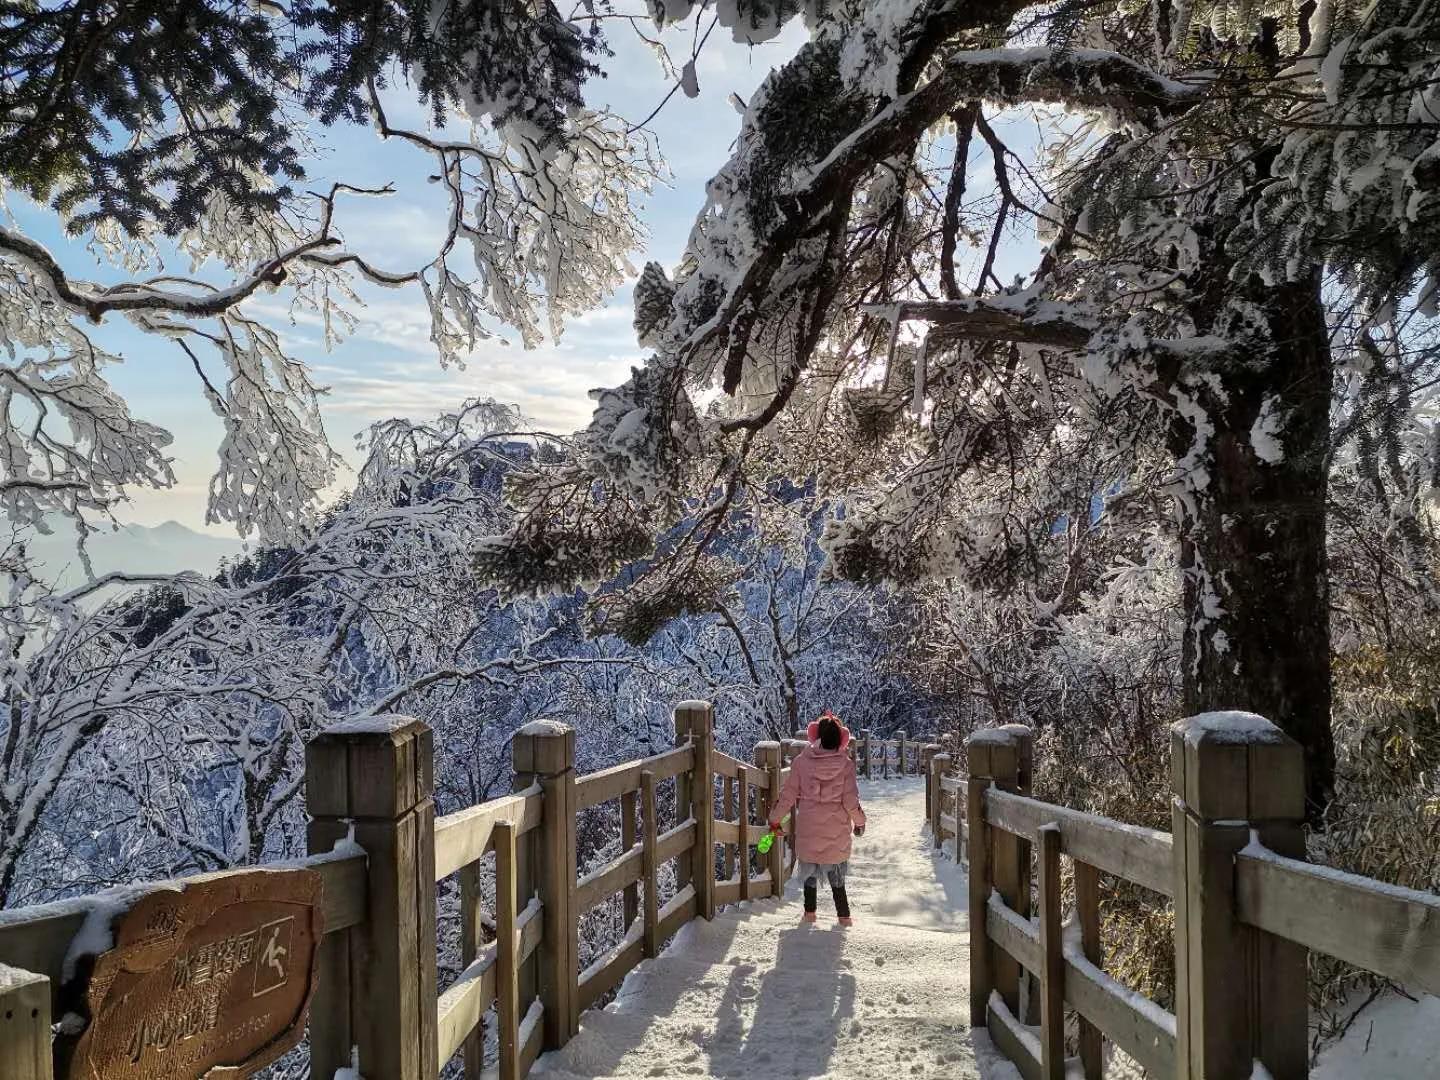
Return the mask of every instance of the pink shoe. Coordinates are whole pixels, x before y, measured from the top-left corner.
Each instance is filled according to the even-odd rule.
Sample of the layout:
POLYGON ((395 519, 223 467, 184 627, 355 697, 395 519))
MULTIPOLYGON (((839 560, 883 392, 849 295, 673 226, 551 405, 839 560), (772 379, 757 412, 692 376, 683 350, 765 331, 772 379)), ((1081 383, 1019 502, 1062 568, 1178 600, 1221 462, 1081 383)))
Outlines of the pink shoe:
POLYGON ((847 916, 839 918, 839 923, 842 928, 849 928, 853 927, 854 923, 853 917, 847 916))
POLYGON ((816 912, 805 911, 802 916, 802 923, 814 924, 817 920, 817 916, 816 912))

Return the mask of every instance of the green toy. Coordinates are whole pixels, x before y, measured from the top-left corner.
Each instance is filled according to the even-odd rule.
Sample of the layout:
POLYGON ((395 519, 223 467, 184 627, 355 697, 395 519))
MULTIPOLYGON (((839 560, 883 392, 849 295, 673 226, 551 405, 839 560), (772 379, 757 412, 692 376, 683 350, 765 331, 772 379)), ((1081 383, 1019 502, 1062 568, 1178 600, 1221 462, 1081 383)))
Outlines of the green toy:
MULTIPOLYGON (((772 847, 779 834, 773 830, 767 832, 758 842, 756 846, 758 854, 764 855, 768 853, 772 847)), ((781 833, 788 828, 792 816, 787 814, 780 824, 781 833)))

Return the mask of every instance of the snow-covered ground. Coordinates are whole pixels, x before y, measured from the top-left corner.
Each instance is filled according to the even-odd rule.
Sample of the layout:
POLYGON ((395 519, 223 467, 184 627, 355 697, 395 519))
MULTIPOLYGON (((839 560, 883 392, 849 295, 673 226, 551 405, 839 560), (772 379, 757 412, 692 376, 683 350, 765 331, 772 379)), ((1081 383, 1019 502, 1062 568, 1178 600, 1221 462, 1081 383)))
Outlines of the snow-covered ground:
POLYGON ((771 1080, 896 1078, 974 1080, 979 1077, 968 1031, 968 948, 964 877, 951 863, 932 858, 924 823, 924 783, 911 779, 863 784, 862 797, 871 825, 855 843, 848 890, 857 926, 843 931, 834 920, 827 886, 820 888, 820 922, 801 927, 800 881, 792 881, 784 901, 760 901, 730 909, 711 923, 698 920, 687 925, 659 958, 641 965, 626 980, 612 1006, 584 1016, 580 1034, 562 1049, 539 1060, 537 1074, 553 1080, 580 1078, 702 1076, 771 1080))
MULTIPOLYGON (((844 931, 835 922, 826 885, 820 888, 820 922, 801 926, 800 881, 792 881, 783 902, 767 900, 730 908, 710 924, 698 919, 684 927, 661 956, 630 973, 610 1007, 585 1014, 579 1035, 559 1051, 541 1057, 533 1074, 553 1080, 695 1076, 773 1080, 939 1080, 1019 1080, 1016 1069, 999 1057, 983 1031, 968 1032, 968 929, 965 876, 952 861, 934 857, 924 827, 924 788, 918 779, 862 782, 862 798, 871 822, 864 837, 856 840, 848 889, 857 926, 844 931)), ((1363 1012, 1344 1039, 1324 1052, 1311 1080, 1440 1080, 1440 1000, 1423 996, 1418 1003, 1392 998, 1363 1012)), ((1118 1054, 1106 1070, 1112 1080, 1139 1080, 1143 1071, 1118 1054)))
POLYGON ((1440 1080, 1440 998, 1422 994, 1416 1001, 1392 994, 1363 1009, 1341 1040, 1324 1050, 1310 1080, 1440 1080))

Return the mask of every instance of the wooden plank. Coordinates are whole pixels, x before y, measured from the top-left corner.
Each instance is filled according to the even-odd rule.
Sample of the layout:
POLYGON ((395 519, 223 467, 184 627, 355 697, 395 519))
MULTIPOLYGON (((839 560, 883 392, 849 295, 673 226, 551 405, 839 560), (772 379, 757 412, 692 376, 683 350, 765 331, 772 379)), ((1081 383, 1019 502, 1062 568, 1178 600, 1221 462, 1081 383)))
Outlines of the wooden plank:
POLYGON ((679 891, 671 900, 661 907, 658 916, 657 936, 660 942, 667 940, 685 924, 696 916, 698 909, 697 892, 693 884, 679 891))
POLYGON ((443 1066, 467 1041, 467 1037, 472 1033, 481 1031, 484 1016, 496 999, 496 943, 492 942, 482 948, 475 959, 461 973, 457 980, 441 994, 438 1003, 438 1030, 439 1060, 443 1066))
MULTIPOLYGON (((639 845, 638 824, 638 792, 627 792, 621 799, 621 817, 622 847, 627 851, 635 848, 639 845)), ((636 920, 639 910, 639 888, 637 883, 631 883, 624 888, 623 907, 623 924, 627 932, 636 920)), ((643 870, 643 851, 642 853, 642 872, 643 870)))
POLYGON ((656 856, 659 864, 688 853, 694 845, 696 829, 694 820, 688 819, 657 837, 656 856))
MULTIPOLYGON (((1073 862, 1075 891, 1076 915, 1079 927, 1082 952, 1086 960, 1098 970, 1103 970, 1103 952, 1099 900, 1099 872, 1087 863, 1073 862)), ((1082 1015, 1078 1027, 1079 1053, 1085 1080, 1103 1080, 1103 1045, 1101 1030, 1082 1015)))
POLYGON ((519 1054, 518 1066, 521 1077, 527 1075, 543 1049, 544 1010, 541 1002, 537 998, 532 1004, 525 1020, 525 1025, 521 1033, 522 1043, 519 1054))
POLYGON ((1168 897, 1173 896, 1172 838, 1170 834, 1127 824, 1046 803, 1021 795, 991 789, 985 798, 985 816, 987 823, 1014 835, 1032 840, 1039 828, 1052 821, 1060 825, 1064 854, 1168 897))
POLYGON ((734 876, 736 856, 735 847, 737 839, 727 839, 721 835, 720 826, 730 824, 729 820, 735 813, 735 781, 733 776, 727 776, 723 778, 722 817, 715 822, 715 841, 723 845, 722 852, 723 877, 728 879, 734 876))
POLYGON ((1076 1011, 1143 1067, 1151 1078, 1176 1076, 1176 1040, 1175 1017, 1159 1006, 1130 992, 1127 988, 1082 957, 1066 955, 1065 983, 1065 1001, 1076 1011))
POLYGON ((713 750, 711 756, 711 763, 712 773, 719 777, 733 779, 736 775, 736 767, 744 763, 718 750, 713 750))
MULTIPOLYGON (((461 958, 465 971, 469 969, 479 956, 483 943, 482 939, 480 862, 472 862, 460 869, 461 896, 459 913, 461 928, 461 958)), ((464 1039, 464 1080, 480 1080, 484 1064, 484 1044, 483 1017, 477 1017, 464 1039)), ((453 1055, 446 1052, 446 1035, 439 1035, 441 1065, 453 1055)))
MULTIPOLYGON (((720 819, 715 819, 713 826, 715 843, 730 846, 738 844, 739 836, 739 826, 737 822, 720 819)), ((729 869, 727 876, 734 876, 733 861, 733 856, 727 852, 726 858, 729 869)))
POLYGON ((714 889, 715 903, 719 906, 737 903, 741 897, 740 888, 741 884, 738 878, 734 878, 717 882, 714 889))
POLYGON ((984 832, 984 788, 978 783, 970 786, 968 803, 968 820, 977 842, 971 850, 968 876, 969 950, 971 988, 970 997, 970 1021, 972 1027, 981 1026, 986 1018, 987 1001, 992 987, 992 977, 986 927, 986 903, 990 893, 989 847, 984 832))
POLYGON ((641 776, 642 850, 642 879, 644 892, 642 912, 643 922, 643 955, 648 958, 658 955, 658 898, 657 875, 659 867, 654 774, 647 769, 641 776))
POLYGON ((498 821, 507 820, 515 823, 518 837, 541 825, 543 813, 543 799, 537 786, 535 790, 502 797, 437 818, 435 823, 436 881, 442 880, 466 864, 479 860, 489 851, 493 828, 498 821))
POLYGON ((517 938, 516 947, 517 964, 522 964, 531 957, 543 940, 544 924, 542 916, 543 904, 537 899, 533 899, 517 916, 516 927, 517 938))
POLYGON ((643 851, 641 847, 632 847, 618 858, 581 878, 575 888, 574 915, 578 917, 615 893, 639 881, 643 872, 643 851))
POLYGON ((654 772, 657 784, 693 767, 693 748, 687 744, 654 756, 621 764, 575 779, 575 804, 577 811, 591 808, 631 791, 638 790, 640 774, 646 770, 654 772))
POLYGON ((992 892, 986 903, 985 931, 988 938, 996 944, 1017 963, 1029 971, 1038 974, 1042 966, 1042 956, 1038 929, 1027 919, 1021 916, 1008 906, 998 894, 992 892))
POLYGON ((1062 935, 1062 895, 1060 837, 1059 825, 1050 824, 1039 830, 1037 837, 1041 969, 1040 976, 1041 1069, 1044 1080, 1065 1080, 1065 1025, 1064 990, 1065 970, 1062 935))
POLYGON ((1033 1037, 1021 1024, 1005 1005, 998 994, 992 994, 987 1003, 986 1028, 997 1047, 1015 1066, 1024 1080, 1044 1080, 1033 1037))
POLYGON ((644 940, 637 935, 625 939, 619 948, 612 951, 603 959, 603 963, 592 964, 581 976, 578 989, 578 1002, 582 1011, 591 1007, 595 1001, 616 987, 623 979, 641 960, 644 954, 644 940))
POLYGON ((7 1080, 52 1080, 51 1027, 51 992, 48 979, 43 975, 11 967, 0 965, 0 1076, 7 1080))
POLYGON ((517 887, 516 826, 509 821, 499 821, 493 825, 492 840, 496 855, 497 1003, 500 1080, 521 1080, 519 1030, 519 963, 516 928, 517 916, 517 887))
POLYGON ((959 824, 955 815, 941 813, 940 818, 940 822, 942 835, 953 836, 957 834, 959 828, 959 824))
POLYGON ((739 801, 739 816, 737 844, 740 874, 740 899, 747 902, 751 897, 751 885, 750 881, 751 863, 750 796, 752 772, 742 763, 737 772, 737 782, 739 801))
POLYGON ((1236 856, 1237 916, 1244 923, 1400 982, 1408 988, 1440 996, 1440 895, 1386 885, 1378 881, 1270 853, 1258 854, 1242 851, 1236 856))

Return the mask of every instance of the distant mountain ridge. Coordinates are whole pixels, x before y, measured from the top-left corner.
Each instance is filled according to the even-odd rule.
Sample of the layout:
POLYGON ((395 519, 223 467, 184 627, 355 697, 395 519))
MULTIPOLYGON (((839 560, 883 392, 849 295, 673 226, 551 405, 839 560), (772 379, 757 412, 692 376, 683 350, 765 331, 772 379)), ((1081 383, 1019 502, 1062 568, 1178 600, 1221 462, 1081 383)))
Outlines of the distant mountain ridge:
MULTIPOLYGON (((236 557, 244 552, 245 546, 241 540, 203 534, 172 520, 156 526, 125 525, 114 531, 97 531, 88 537, 86 547, 96 576, 112 572, 139 574, 170 574, 189 570, 208 575, 215 572, 222 559, 236 557)), ((71 588, 84 582, 86 575, 75 544, 75 534, 68 524, 61 523, 51 535, 31 534, 25 541, 30 553, 43 567, 46 574, 62 588, 71 588)))

